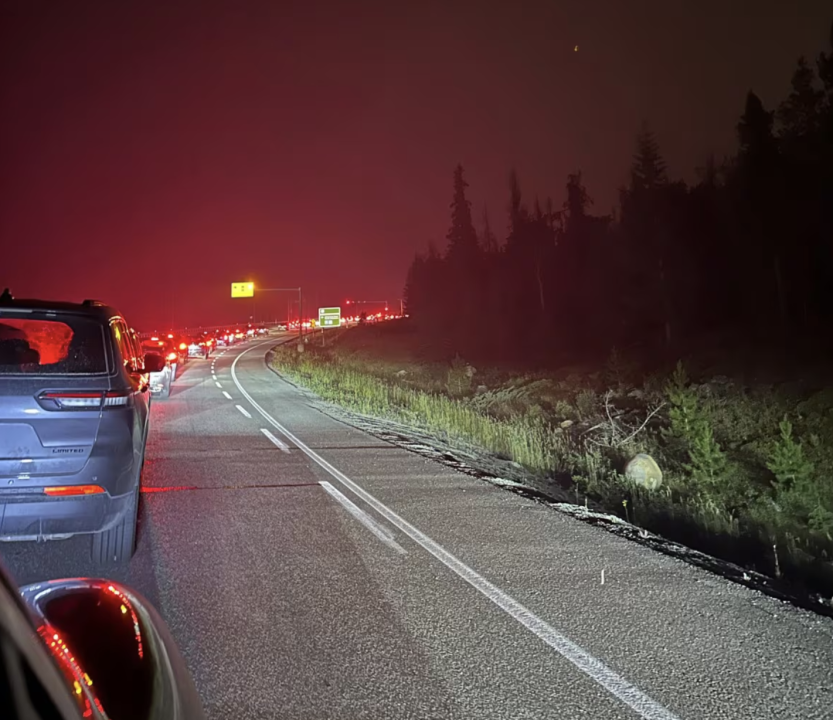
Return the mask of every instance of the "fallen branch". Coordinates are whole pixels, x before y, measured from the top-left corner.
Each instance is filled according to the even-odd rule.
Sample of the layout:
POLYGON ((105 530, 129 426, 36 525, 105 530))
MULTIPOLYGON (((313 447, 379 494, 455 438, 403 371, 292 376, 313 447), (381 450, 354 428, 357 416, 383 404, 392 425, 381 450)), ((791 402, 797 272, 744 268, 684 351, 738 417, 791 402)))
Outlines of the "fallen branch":
POLYGON ((605 394, 604 406, 607 420, 592 427, 582 432, 579 436, 579 439, 597 430, 606 430, 601 439, 597 439, 593 437, 587 437, 585 441, 595 446, 614 448, 622 446, 629 442, 641 432, 655 415, 664 407, 665 402, 661 403, 649 412, 642 423, 637 426, 623 423, 624 430, 616 420, 624 413, 612 411, 610 402, 611 392, 605 394), (629 431, 627 435, 620 440, 619 436, 623 436, 629 431))
POLYGON ((587 434, 603 427, 607 425, 607 422, 602 422, 592 427, 587 429, 580 434, 579 437, 580 438, 587 434))
POLYGON ((652 411, 648 415, 642 425, 638 428, 620 443, 619 444, 620 446, 628 442, 636 436, 647 424, 654 415, 663 407, 667 403, 662 402, 652 411))

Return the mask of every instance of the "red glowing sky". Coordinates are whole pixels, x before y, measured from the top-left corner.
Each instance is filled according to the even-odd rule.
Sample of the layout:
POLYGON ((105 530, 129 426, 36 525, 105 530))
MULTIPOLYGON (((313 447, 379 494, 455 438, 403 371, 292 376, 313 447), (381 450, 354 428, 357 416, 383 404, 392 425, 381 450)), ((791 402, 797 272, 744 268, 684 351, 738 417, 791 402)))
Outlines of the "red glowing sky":
MULTIPOLYGON (((525 193, 561 201, 566 174, 581 168, 597 212, 608 212, 625 177, 635 134, 644 118, 654 127, 673 174, 689 179, 711 151, 719 157, 733 149, 734 129, 747 89, 755 89, 770 107, 786 95, 795 58, 823 50, 833 14, 828 0, 807 0, 797 4, 774 0, 680 2, 601 0, 582 2, 161 2, 45 2, 10 0, 0 12, 0 106, 0 287, 10 285, 15 295, 78 299, 93 296, 116 304, 136 327, 237 321, 250 309, 229 299, 229 282, 250 279, 265 287, 303 285, 309 305, 340 303, 345 297, 399 298, 408 260, 431 239, 441 245, 447 228, 453 165, 465 165, 476 218, 488 204, 494 228, 504 229, 507 173, 516 167, 525 193)), ((289 297, 262 296, 260 313, 284 315, 289 297)))

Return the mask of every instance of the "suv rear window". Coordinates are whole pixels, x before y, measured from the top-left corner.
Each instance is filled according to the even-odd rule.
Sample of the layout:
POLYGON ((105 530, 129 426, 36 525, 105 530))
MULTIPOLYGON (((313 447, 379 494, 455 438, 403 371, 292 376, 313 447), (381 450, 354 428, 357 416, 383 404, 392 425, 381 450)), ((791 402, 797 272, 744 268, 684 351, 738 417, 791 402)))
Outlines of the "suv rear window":
POLYGON ((78 374, 99 374, 107 372, 106 354, 101 324, 87 318, 74 316, 48 317, 44 315, 5 315, 0 311, 0 375, 35 374, 73 375, 78 374))
POLYGON ((146 353, 166 354, 173 351, 173 345, 170 340, 146 340, 142 342, 142 350, 146 353))

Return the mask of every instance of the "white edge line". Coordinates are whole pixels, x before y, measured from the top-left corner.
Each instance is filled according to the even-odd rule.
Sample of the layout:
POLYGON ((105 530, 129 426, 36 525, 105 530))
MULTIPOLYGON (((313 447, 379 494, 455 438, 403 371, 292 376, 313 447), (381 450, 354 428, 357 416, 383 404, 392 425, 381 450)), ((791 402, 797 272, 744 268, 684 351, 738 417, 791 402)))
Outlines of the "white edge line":
POLYGON ((226 391, 223 391, 223 395, 229 400, 232 400, 232 396, 226 391))
POLYGON ((261 427, 261 432, 274 444, 285 453, 289 454, 290 450, 288 446, 281 440, 274 435, 267 429, 261 427))
POLYGON ((646 720, 681 720, 677 716, 547 623, 510 596, 488 581, 358 485, 301 441, 260 406, 242 386, 236 375, 237 361, 259 345, 247 349, 237 355, 231 366, 231 376, 239 391, 266 420, 297 447, 333 477, 372 507, 402 532, 416 542, 447 567, 538 637, 581 671, 646 720))
POLYGON ((240 405, 236 405, 236 407, 246 418, 251 419, 252 417, 250 413, 243 407, 240 405))
POLYGON ((401 554, 407 554, 406 550, 399 545, 395 540, 392 533, 383 526, 378 523, 331 484, 326 481, 319 481, 322 488, 345 508, 351 515, 365 526, 373 534, 384 543, 396 551, 401 554))

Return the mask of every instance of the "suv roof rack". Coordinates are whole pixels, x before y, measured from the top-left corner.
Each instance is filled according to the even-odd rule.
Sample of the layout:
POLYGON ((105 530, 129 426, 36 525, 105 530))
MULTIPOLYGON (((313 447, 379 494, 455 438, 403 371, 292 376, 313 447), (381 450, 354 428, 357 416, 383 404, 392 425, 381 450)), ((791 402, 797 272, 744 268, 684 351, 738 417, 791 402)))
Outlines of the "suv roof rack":
POLYGON ((8 287, 0 294, 0 304, 11 304, 14 299, 8 287))

